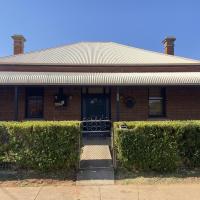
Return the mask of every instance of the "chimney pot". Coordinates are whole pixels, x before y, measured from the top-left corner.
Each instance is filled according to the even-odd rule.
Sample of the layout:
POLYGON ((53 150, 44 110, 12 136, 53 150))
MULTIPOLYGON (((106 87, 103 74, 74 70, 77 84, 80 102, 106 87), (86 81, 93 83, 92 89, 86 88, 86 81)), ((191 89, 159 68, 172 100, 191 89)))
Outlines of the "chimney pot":
POLYGON ((165 54, 174 55, 174 45, 175 47, 174 43, 176 39, 174 36, 169 36, 165 38, 162 42, 164 45, 164 50, 165 54))
POLYGON ((24 52, 24 43, 26 40, 23 35, 13 35, 12 38, 14 43, 13 46, 13 51, 14 55, 21 54, 25 53, 24 52))

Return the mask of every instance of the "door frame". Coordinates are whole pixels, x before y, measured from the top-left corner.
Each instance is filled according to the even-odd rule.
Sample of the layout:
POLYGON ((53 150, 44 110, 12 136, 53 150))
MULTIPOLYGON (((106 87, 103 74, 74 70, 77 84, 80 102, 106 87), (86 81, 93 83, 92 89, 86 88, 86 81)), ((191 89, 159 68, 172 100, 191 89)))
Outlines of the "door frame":
POLYGON ((110 121, 111 117, 111 94, 110 90, 111 91, 109 87, 109 93, 105 93, 105 91, 104 89, 104 93, 100 94, 99 93, 93 94, 88 94, 88 92, 84 93, 83 92, 82 88, 81 91, 81 119, 82 121, 84 116, 83 109, 84 104, 83 106, 84 100, 84 98, 90 96, 105 96, 107 98, 108 102, 108 118, 110 121))

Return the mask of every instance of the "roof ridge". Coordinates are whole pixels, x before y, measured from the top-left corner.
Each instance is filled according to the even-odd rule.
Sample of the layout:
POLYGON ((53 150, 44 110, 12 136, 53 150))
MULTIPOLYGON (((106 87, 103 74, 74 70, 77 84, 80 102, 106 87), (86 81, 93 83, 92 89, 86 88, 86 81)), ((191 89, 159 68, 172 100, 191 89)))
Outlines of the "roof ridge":
POLYGON ((180 56, 166 54, 164 53, 151 50, 149 50, 145 49, 132 46, 128 45, 126 45, 119 43, 115 42, 111 42, 111 43, 116 44, 120 46, 121 46, 133 49, 137 49, 142 51, 149 52, 161 55, 168 57, 177 58, 185 59, 186 60, 190 60, 194 62, 195 61, 196 62, 200 62, 200 60, 193 59, 180 56))

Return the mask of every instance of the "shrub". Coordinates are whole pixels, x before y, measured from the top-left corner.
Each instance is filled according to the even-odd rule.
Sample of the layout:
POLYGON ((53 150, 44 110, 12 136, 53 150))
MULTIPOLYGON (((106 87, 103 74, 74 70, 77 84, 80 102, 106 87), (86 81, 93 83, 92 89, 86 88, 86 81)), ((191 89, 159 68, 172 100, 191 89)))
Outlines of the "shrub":
POLYGON ((177 132, 177 140, 179 152, 182 162, 183 165, 187 167, 192 168, 200 167, 200 122, 198 121, 193 121, 189 123, 188 122, 184 123, 178 127, 177 132))
POLYGON ((140 170, 168 171, 172 171, 182 166, 187 167, 200 167, 200 122, 196 121, 164 121, 162 122, 122 122, 114 123, 115 137, 115 142, 117 150, 117 154, 118 158, 122 165, 128 168, 134 168, 140 170), (126 124, 127 129, 120 129, 120 125, 126 124))
POLYGON ((0 162, 5 161, 6 161, 8 156, 7 156, 8 154, 9 148, 8 139, 9 141, 8 136, 8 135, 6 127, 1 123, 0 124, 0 162))
POLYGON ((0 123, 0 136, 7 134, 8 140, 7 145, 4 141, 3 149, 0 157, 5 157, 5 154, 8 154, 9 159, 15 161, 18 165, 22 167, 43 170, 71 169, 76 167, 79 157, 79 148, 80 126, 79 122, 49 122, 43 121, 39 122, 33 121, 27 122, 4 122, 0 123), (7 149, 7 151, 4 150, 7 149))

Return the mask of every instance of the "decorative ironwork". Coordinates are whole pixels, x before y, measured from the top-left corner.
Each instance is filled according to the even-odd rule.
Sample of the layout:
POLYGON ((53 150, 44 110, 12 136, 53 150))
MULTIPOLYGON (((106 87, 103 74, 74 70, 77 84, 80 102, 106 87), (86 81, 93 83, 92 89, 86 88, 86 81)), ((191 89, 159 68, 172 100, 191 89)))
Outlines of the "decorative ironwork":
POLYGON ((111 121, 109 120, 83 120, 82 123, 82 132, 85 136, 86 134, 89 135, 110 135, 111 127, 111 121))

